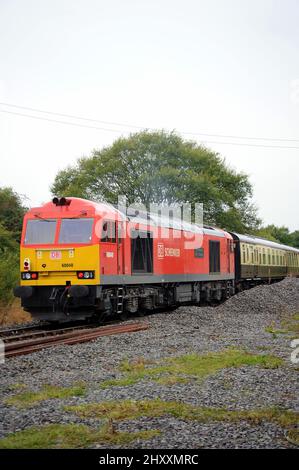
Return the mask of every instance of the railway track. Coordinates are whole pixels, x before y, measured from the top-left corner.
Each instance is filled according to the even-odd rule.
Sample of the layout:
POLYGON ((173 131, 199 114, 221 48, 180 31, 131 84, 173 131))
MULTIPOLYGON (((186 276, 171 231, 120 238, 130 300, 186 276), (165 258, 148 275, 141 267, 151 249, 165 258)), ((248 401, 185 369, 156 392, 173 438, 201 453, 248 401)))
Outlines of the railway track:
POLYGON ((27 332, 34 331, 42 330, 47 328, 46 326, 38 325, 33 325, 21 327, 6 328, 0 329, 0 339, 3 339, 10 336, 20 335, 27 332))
MULTIPOLYGON (((35 330, 29 331, 15 335, 9 334, 0 337, 4 342, 5 346, 5 358, 28 354, 57 345, 68 345, 90 341, 102 336, 115 335, 125 333, 131 333, 147 329, 150 326, 144 322, 133 322, 135 323, 121 324, 115 324, 96 327, 88 325, 49 330, 35 330)), ((10 329, 6 334, 12 331, 10 329)))

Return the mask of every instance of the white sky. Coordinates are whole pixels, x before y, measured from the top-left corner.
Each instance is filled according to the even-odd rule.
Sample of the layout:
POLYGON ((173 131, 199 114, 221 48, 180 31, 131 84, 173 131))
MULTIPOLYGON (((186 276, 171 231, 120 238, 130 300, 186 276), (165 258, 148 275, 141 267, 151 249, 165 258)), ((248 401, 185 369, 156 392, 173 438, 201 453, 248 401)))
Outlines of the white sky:
MULTIPOLYGON (((245 141, 231 138, 193 137, 199 142, 203 140, 288 146, 294 146, 298 149, 279 149, 218 144, 211 143, 206 145, 225 156, 228 163, 239 171, 247 171, 254 186, 254 199, 265 223, 285 224, 292 230, 299 228, 298 200, 299 162, 299 63, 298 57, 299 37, 299 2, 295 0, 114 0, 0 0, 0 101, 8 103, 109 121, 190 132, 244 136, 298 139, 298 142, 245 141)), ((29 198, 29 204, 37 205, 50 197, 49 187, 58 171, 92 150, 110 144, 120 135, 126 135, 128 129, 113 126, 118 132, 87 129, 31 119, 0 112, 0 185, 8 185, 29 198)), ((34 114, 29 112, 0 105, 0 110, 34 114)), ((100 123, 89 123, 103 128, 100 123)), ((39 115, 52 118, 56 116, 39 115)))

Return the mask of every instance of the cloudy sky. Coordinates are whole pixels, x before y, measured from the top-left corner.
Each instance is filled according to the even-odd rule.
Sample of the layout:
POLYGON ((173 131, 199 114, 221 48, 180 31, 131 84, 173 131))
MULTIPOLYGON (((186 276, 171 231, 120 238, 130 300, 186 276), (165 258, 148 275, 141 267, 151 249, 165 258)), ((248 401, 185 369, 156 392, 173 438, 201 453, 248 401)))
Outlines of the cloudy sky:
POLYGON ((111 0, 0 0, 0 103, 0 129, 0 185, 8 185, 29 198, 29 204, 37 205, 50 197, 49 187, 58 171, 92 150, 112 143, 115 138, 135 130, 133 125, 150 128, 176 129, 184 137, 203 142, 226 158, 227 163, 239 171, 247 172, 254 187, 254 198, 264 222, 286 225, 292 229, 299 229, 298 197, 299 167, 299 64, 298 56, 299 38, 299 2, 295 0, 111 0), (93 122, 30 111, 21 106, 98 120, 93 122), (62 124, 51 120, 62 121, 79 125, 62 124), (20 114, 41 117, 35 119, 20 114))

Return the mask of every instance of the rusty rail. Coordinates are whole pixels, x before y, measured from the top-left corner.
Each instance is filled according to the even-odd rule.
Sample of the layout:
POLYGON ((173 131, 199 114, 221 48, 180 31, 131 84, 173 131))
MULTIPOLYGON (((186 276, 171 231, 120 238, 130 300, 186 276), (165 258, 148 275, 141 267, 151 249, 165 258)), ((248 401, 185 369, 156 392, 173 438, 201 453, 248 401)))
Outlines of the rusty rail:
POLYGON ((50 333, 40 338, 31 339, 23 341, 10 342, 5 345, 5 358, 28 354, 47 348, 58 345, 69 345, 91 341, 99 337, 104 336, 135 332, 145 330, 149 327, 148 323, 140 322, 134 322, 136 323, 122 324, 110 326, 105 326, 97 328, 85 328, 78 331, 72 331, 65 333, 59 333, 53 335, 53 331, 45 333, 50 333))

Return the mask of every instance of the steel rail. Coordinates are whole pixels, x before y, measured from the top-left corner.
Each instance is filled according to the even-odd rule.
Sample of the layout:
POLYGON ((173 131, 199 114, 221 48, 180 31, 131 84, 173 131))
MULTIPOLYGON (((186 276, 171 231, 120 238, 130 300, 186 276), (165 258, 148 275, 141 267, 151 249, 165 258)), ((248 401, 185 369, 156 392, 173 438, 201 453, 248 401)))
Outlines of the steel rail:
POLYGON ((27 340, 23 342, 19 341, 15 343, 9 343, 5 348, 5 358, 28 354, 57 345, 69 345, 91 341, 99 337, 104 336, 135 332, 145 330, 149 328, 149 324, 142 322, 136 322, 124 325, 106 326, 98 328, 79 330, 81 331, 74 331, 63 334, 59 334, 54 336, 44 337, 39 339, 27 340))

